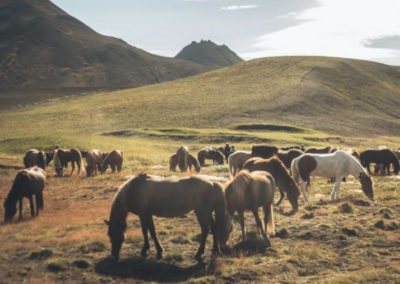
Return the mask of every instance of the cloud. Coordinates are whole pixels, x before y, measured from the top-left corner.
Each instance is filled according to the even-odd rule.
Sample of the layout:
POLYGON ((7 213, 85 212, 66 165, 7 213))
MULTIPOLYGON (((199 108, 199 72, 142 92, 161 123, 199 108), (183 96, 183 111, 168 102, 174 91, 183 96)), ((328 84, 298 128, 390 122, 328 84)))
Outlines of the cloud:
POLYGON ((252 9, 257 8, 257 5, 256 4, 252 4, 250 5, 235 5, 223 7, 220 8, 223 10, 237 10, 248 9, 252 9))
POLYGON ((293 16, 301 23, 257 38, 252 46, 253 51, 240 55, 247 59, 268 56, 297 55, 316 55, 346 57, 373 60, 389 59, 399 55, 389 46, 382 46, 371 47, 365 44, 369 39, 375 39, 399 34, 400 28, 400 18, 397 13, 400 9, 400 1, 396 0, 318 0, 318 6, 293 14, 282 16, 293 16))
POLYGON ((400 50, 400 35, 395 35, 391 36, 388 36, 374 39, 370 39, 365 42, 365 46, 375 48, 386 48, 400 50))

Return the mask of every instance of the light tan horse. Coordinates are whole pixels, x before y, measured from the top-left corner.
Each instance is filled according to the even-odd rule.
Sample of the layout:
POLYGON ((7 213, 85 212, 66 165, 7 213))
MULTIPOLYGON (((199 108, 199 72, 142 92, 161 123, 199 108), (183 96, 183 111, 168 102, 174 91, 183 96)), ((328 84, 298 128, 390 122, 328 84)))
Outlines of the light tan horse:
MULTIPOLYGON (((239 216, 239 220, 242 231, 242 239, 244 242, 247 238, 244 222, 244 211, 249 210, 253 213, 257 226, 257 232, 260 233, 269 246, 271 245, 267 232, 274 236, 275 232, 275 227, 273 215, 273 203, 275 188, 274 178, 266 172, 249 173, 248 171, 243 170, 236 175, 230 182, 228 182, 224 190, 227 203, 228 212, 233 216, 234 212, 237 211, 239 216), (264 213, 264 229, 259 217, 258 208, 262 206, 264 213)), ((226 236, 225 239, 229 239, 226 236)))
POLYGON ((226 242, 223 237, 230 234, 222 233, 232 227, 231 226, 229 215, 226 210, 226 204, 221 184, 211 182, 207 179, 196 176, 192 176, 181 178, 166 178, 142 174, 132 178, 121 186, 114 198, 112 203, 109 221, 105 221, 108 226, 108 235, 110 239, 112 248, 111 253, 114 257, 118 259, 121 247, 124 240, 124 233, 126 229, 126 222, 127 214, 131 212, 139 216, 141 222, 144 239, 144 245, 141 251, 143 257, 147 257, 147 252, 150 247, 148 237, 149 230, 157 250, 157 258, 162 258, 163 250, 157 238, 153 220, 153 215, 170 218, 180 216, 194 210, 201 228, 201 238, 200 245, 195 257, 196 260, 200 261, 205 248, 206 239, 210 228, 213 235, 213 246, 212 251, 216 253, 220 252, 220 244, 226 242), (213 218, 213 212, 215 211, 216 223, 213 218))
POLYGON ((240 151, 242 150, 232 153, 228 158, 228 162, 230 174, 234 177, 243 167, 243 165, 246 161, 252 157, 252 155, 251 151, 240 151))
POLYGON ((269 159, 254 158, 250 159, 245 163, 243 167, 251 172, 256 171, 266 171, 270 173, 274 178, 276 184, 280 191, 280 198, 276 204, 277 206, 282 202, 284 198, 286 193, 288 199, 291 204, 294 212, 298 209, 298 199, 300 195, 300 188, 296 182, 288 172, 286 168, 282 162, 276 157, 273 157, 269 159))

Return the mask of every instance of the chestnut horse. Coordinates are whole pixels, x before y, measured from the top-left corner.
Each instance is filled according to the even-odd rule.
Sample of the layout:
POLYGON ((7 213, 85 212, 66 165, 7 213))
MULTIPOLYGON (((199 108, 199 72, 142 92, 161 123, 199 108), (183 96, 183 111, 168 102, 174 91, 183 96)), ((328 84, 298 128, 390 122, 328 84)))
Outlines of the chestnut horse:
POLYGON ((65 149, 59 148, 55 150, 54 151, 54 156, 53 156, 56 172, 59 177, 63 176, 63 168, 67 168, 69 162, 71 162, 72 168, 71 173, 71 177, 75 168, 75 163, 77 163, 78 169, 78 174, 79 176, 82 164, 82 157, 81 152, 77 149, 72 148, 70 149, 65 149))
POLYGON ((138 215, 141 223, 144 240, 144 244, 140 254, 144 257, 147 257, 147 252, 150 247, 148 237, 149 230, 157 251, 157 258, 162 258, 163 254, 163 249, 158 241, 153 220, 153 215, 170 218, 180 216, 194 210, 201 228, 201 238, 200 245, 194 259, 200 261, 205 248, 206 239, 210 228, 213 236, 213 246, 212 251, 216 253, 220 253, 220 244, 227 242, 222 237, 229 234, 223 232, 231 230, 232 224, 227 222, 229 220, 229 215, 226 210, 226 203, 221 185, 200 177, 194 176, 179 178, 166 178, 154 176, 148 176, 144 173, 132 178, 123 184, 115 195, 112 203, 109 221, 105 221, 108 226, 108 234, 111 244, 111 254, 118 260, 121 247, 125 239, 124 234, 127 226, 126 221, 129 212, 138 215), (214 221, 213 212, 215 212, 216 222, 214 221))
POLYGON ((100 169, 101 169, 102 159, 102 152, 101 154, 100 150, 94 149, 87 152, 84 152, 87 164, 86 169, 87 177, 94 175, 97 175, 97 170, 100 169))
POLYGON ((101 168, 101 172, 102 174, 106 172, 107 169, 110 165, 111 171, 113 174, 117 170, 118 173, 121 172, 123 161, 123 152, 119 150, 113 150, 113 151, 102 156, 102 160, 100 168, 101 168))
MULTIPOLYGON (((201 167, 199 163, 195 157, 191 154, 189 152, 188 161, 188 166, 190 170, 191 172, 193 166, 196 172, 200 172, 201 167)), ((176 167, 178 164, 178 159, 176 154, 174 154, 170 157, 169 161, 170 171, 176 171, 176 167)))

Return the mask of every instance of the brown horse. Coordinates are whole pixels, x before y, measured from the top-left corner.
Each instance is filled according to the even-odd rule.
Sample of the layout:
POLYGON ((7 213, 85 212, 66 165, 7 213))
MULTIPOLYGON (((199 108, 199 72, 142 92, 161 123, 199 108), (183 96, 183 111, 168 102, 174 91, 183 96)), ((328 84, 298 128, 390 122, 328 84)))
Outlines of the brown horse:
POLYGON ((230 155, 234 153, 236 151, 234 146, 232 145, 231 147, 228 143, 224 146, 226 147, 218 147, 217 150, 221 152, 225 157, 227 163, 228 163, 228 159, 230 155))
POLYGON ((18 172, 14 181, 11 189, 4 203, 5 212, 4 221, 6 223, 10 222, 18 210, 16 204, 19 200, 19 220, 23 219, 22 218, 23 198, 26 197, 29 199, 30 203, 31 214, 34 218, 35 214, 33 201, 32 196, 35 195, 36 205, 36 215, 39 215, 39 209, 43 209, 43 191, 45 184, 46 176, 44 170, 38 167, 32 167, 18 172))
POLYGON ((119 150, 113 150, 113 151, 107 154, 102 156, 103 158, 100 168, 101 168, 101 174, 105 173, 108 167, 109 165, 113 174, 117 168, 117 172, 121 172, 123 161, 123 152, 119 150))
POLYGON ((273 235, 275 234, 275 228, 273 214, 273 203, 275 188, 274 178, 266 172, 250 173, 244 170, 243 170, 232 179, 226 186, 224 190, 228 211, 232 217, 235 211, 238 211, 239 219, 242 231, 242 239, 244 242, 247 238, 244 222, 244 211, 249 210, 253 213, 257 226, 258 235, 261 231, 262 238, 266 241, 268 246, 271 246, 271 243, 266 232, 266 231, 273 235), (264 212, 264 230, 258 212, 258 207, 262 207, 264 212))
MULTIPOLYGON (((188 166, 190 170, 191 172, 193 166, 196 172, 200 172, 201 167, 198 161, 193 155, 189 153, 188 160, 188 166)), ((176 154, 174 154, 169 158, 170 171, 175 171, 178 164, 178 159, 176 154)))
POLYGON ((200 164, 202 167, 205 166, 205 161, 206 159, 210 159, 213 160, 213 163, 223 164, 224 162, 224 157, 222 153, 218 150, 215 148, 210 147, 206 147, 201 149, 198 151, 198 160, 200 164))
POLYGON ((279 149, 278 148, 274 146, 262 145, 254 145, 252 148, 252 156, 254 157, 269 158, 273 156, 277 153, 279 149))
POLYGON ((326 146, 328 147, 320 148, 313 147, 306 149, 304 153, 331 153, 336 151, 338 149, 331 147, 333 146, 326 146))
POLYGON ((100 150, 94 149, 84 153, 86 160, 87 164, 86 168, 86 172, 88 177, 94 175, 92 174, 97 175, 97 170, 100 169, 101 169, 102 159, 102 152, 101 154, 100 150))
POLYGON ((26 152, 26 153, 23 160, 25 168, 34 167, 32 166, 37 166, 45 170, 46 164, 46 154, 44 151, 40 151, 36 149, 31 149, 26 152))
POLYGON ((178 165, 181 172, 186 172, 188 168, 188 161, 189 151, 187 147, 185 146, 181 146, 177 151, 176 153, 178 161, 178 165))
POLYGON ((397 154, 393 153, 390 149, 380 149, 378 150, 366 150, 360 153, 360 160, 362 165, 367 168, 368 172, 371 173, 370 168, 370 163, 384 164, 383 165, 383 173, 385 173, 385 169, 387 170, 387 174, 390 175, 390 164, 394 165, 393 166, 393 170, 396 175, 399 173, 400 166, 399 164, 399 160, 396 155, 397 154))
POLYGON ((276 157, 273 157, 268 159, 259 159, 253 158, 249 160, 244 164, 243 168, 249 170, 250 172, 257 171, 266 171, 270 173, 274 178, 276 184, 280 191, 280 198, 276 204, 279 205, 283 200, 286 192, 287 197, 292 206, 294 212, 298 209, 298 200, 300 193, 299 187, 293 178, 289 174, 286 168, 282 162, 276 157))
POLYGON ((242 151, 240 150, 235 152, 229 156, 228 161, 230 175, 234 176, 243 168, 243 164, 249 159, 253 156, 252 155, 250 151, 242 151))
POLYGON ((124 240, 124 233, 126 229, 126 222, 127 214, 131 212, 138 215, 141 222, 144 239, 144 245, 141 251, 143 257, 147 257, 147 252, 150 247, 148 237, 149 230, 157 250, 157 258, 162 258, 163 250, 157 238, 153 220, 153 215, 170 218, 180 216, 194 210, 201 228, 201 238, 200 245, 196 254, 195 259, 200 261, 201 257, 204 252, 206 239, 210 228, 213 235, 213 252, 220 252, 220 243, 227 242, 223 238, 227 233, 221 234, 226 230, 230 230, 227 222, 229 215, 226 210, 226 203, 221 185, 196 176, 192 176, 181 178, 164 178, 142 174, 132 178, 121 186, 114 198, 112 203, 109 221, 105 221, 108 226, 108 235, 110 239, 112 248, 110 253, 118 260, 121 247, 124 240), (215 210, 216 223, 211 215, 215 210))
POLYGON ((303 151, 302 151, 298 149, 291 149, 287 151, 285 151, 279 150, 277 154, 278 158, 283 162, 287 169, 290 169, 291 163, 293 159, 303 154, 303 151))
POLYGON ((82 162, 82 157, 81 152, 77 149, 72 148, 70 149, 65 149, 59 148, 54 151, 54 156, 53 156, 56 172, 59 177, 63 176, 63 168, 67 168, 69 162, 71 162, 72 168, 71 173, 71 177, 73 173, 75 168, 75 163, 77 163, 78 169, 78 176, 80 173, 81 167, 83 163, 82 162))

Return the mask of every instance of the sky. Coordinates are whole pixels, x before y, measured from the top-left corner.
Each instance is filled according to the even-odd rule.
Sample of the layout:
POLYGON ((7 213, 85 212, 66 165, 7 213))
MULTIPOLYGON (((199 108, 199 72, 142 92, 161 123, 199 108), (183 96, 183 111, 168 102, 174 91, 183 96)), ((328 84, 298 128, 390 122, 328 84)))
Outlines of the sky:
POLYGON ((55 4, 100 33, 120 38, 134 46, 155 54, 173 57, 185 46, 193 41, 210 40, 218 44, 225 44, 245 60, 262 57, 296 55, 312 55, 354 58, 375 61, 393 65, 400 65, 400 0, 51 0, 55 4))

